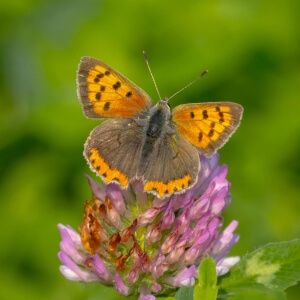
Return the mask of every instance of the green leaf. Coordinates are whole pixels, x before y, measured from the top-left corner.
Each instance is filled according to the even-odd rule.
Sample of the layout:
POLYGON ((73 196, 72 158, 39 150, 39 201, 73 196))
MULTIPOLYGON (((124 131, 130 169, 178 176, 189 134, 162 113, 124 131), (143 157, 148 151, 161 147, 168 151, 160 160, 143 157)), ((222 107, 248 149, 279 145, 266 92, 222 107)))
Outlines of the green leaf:
POLYGON ((237 295, 244 291, 255 290, 267 293, 273 292, 274 299, 284 299, 282 295, 281 291, 297 283, 300 279, 300 239, 291 241, 278 243, 271 243, 247 255, 236 265, 231 269, 230 273, 220 278, 219 279, 219 286, 220 294, 237 295))
POLYGON ((177 292, 175 296, 175 299, 180 300, 193 300, 193 295, 194 291, 193 287, 186 287, 184 286, 180 288, 177 292))
POLYGON ((215 300, 217 296, 218 290, 216 285, 217 281, 216 266, 214 260, 211 258, 206 258, 201 262, 199 270, 199 281, 197 285, 195 285, 194 292, 194 300, 200 299, 203 300, 215 300))
MULTIPOLYGON (((233 300, 251 300, 255 299, 262 300, 285 300, 286 298, 285 293, 282 291, 278 291, 274 292, 270 291, 266 293, 261 291, 254 290, 248 291, 242 291, 237 295, 228 297, 228 299, 233 300)), ((227 298, 226 296, 225 300, 227 298)))

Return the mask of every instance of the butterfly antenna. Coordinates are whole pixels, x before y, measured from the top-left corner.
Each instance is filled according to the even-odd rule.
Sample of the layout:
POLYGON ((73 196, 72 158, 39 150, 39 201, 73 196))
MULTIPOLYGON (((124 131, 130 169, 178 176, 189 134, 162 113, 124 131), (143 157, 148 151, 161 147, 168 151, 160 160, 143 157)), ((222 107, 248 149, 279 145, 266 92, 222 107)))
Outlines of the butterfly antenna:
POLYGON ((169 96, 168 101, 175 96, 191 85, 193 84, 202 77, 209 71, 207 70, 204 71, 195 79, 184 87, 178 91, 170 97, 169 96))
POLYGON ((159 97, 160 100, 161 98, 161 97, 156 84, 155 80, 150 67, 147 56, 145 51, 143 51, 143 55, 148 68, 150 73, 155 86, 157 92, 159 97))

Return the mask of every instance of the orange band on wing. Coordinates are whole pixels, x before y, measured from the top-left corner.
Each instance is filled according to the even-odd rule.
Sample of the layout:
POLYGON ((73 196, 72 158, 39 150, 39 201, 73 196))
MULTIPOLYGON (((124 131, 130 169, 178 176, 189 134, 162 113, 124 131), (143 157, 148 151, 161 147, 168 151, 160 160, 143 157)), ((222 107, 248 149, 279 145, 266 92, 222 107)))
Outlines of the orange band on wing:
POLYGON ((183 177, 178 179, 172 180, 166 183, 165 183, 161 181, 148 181, 144 186, 144 191, 151 191, 155 190, 159 196, 161 198, 162 198, 167 194, 173 194, 174 192, 178 192, 185 189, 189 187, 192 177, 188 174, 183 177))
POLYGON ((96 148, 91 148, 90 153, 89 159, 94 169, 101 175, 105 182, 105 183, 109 183, 113 181, 117 181, 124 189, 128 186, 128 177, 123 173, 116 169, 111 169, 107 162, 102 158, 99 152, 96 148))
POLYGON ((87 107, 92 110, 94 114, 104 117, 113 117, 130 118, 147 107, 148 96, 141 93, 137 89, 132 83, 128 82, 117 73, 109 70, 103 66, 99 65, 95 65, 92 69, 89 70, 86 78, 87 86, 87 97, 92 105, 87 107))

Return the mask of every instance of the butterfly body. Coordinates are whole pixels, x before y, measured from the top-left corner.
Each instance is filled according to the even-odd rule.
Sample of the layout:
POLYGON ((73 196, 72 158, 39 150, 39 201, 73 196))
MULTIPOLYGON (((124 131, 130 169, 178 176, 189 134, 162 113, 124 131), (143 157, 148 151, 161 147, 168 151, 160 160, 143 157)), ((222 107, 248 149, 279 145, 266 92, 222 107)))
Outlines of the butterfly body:
POLYGON ((141 159, 145 160, 148 158, 156 144, 159 145, 159 144, 166 134, 171 134, 171 128, 169 127, 170 117, 171 116, 169 107, 167 106, 166 101, 162 100, 160 102, 149 110, 149 114, 146 118, 146 120, 143 132, 144 140, 143 139, 142 154, 141 159))
POLYGON ((155 106, 147 94, 123 76, 102 62, 90 57, 83 57, 79 67, 77 80, 78 84, 78 92, 85 114, 90 118, 110 118, 94 129, 91 133, 85 145, 84 155, 90 166, 106 183, 114 182, 119 184, 122 188, 127 188, 131 180, 140 179, 144 181, 144 191, 152 193, 161 198, 174 194, 183 192, 195 184, 200 168, 199 152, 205 155, 210 156, 223 145, 238 126, 242 115, 242 108, 239 104, 228 102, 223 102, 188 104, 180 105, 171 111, 167 99, 162 99, 155 106))

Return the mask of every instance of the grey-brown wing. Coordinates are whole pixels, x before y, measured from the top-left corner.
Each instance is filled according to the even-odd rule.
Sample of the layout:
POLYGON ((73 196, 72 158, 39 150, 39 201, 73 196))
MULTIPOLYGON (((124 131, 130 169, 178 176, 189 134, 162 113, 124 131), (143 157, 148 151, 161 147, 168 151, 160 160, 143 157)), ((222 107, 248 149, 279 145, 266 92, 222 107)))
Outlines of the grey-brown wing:
POLYGON ((167 133, 163 138, 156 142, 152 150, 146 165, 141 160, 141 164, 139 167, 138 174, 143 174, 144 184, 144 189, 146 192, 150 192, 161 198, 177 193, 181 193, 193 186, 197 179, 200 168, 199 154, 196 148, 178 134, 175 133, 171 135, 167 133))
POLYGON ((142 126, 138 125, 133 119, 110 119, 101 124, 92 131, 85 145, 84 155, 90 166, 103 180, 105 183, 116 182, 123 188, 127 187, 130 180, 136 176, 142 145, 142 126))

